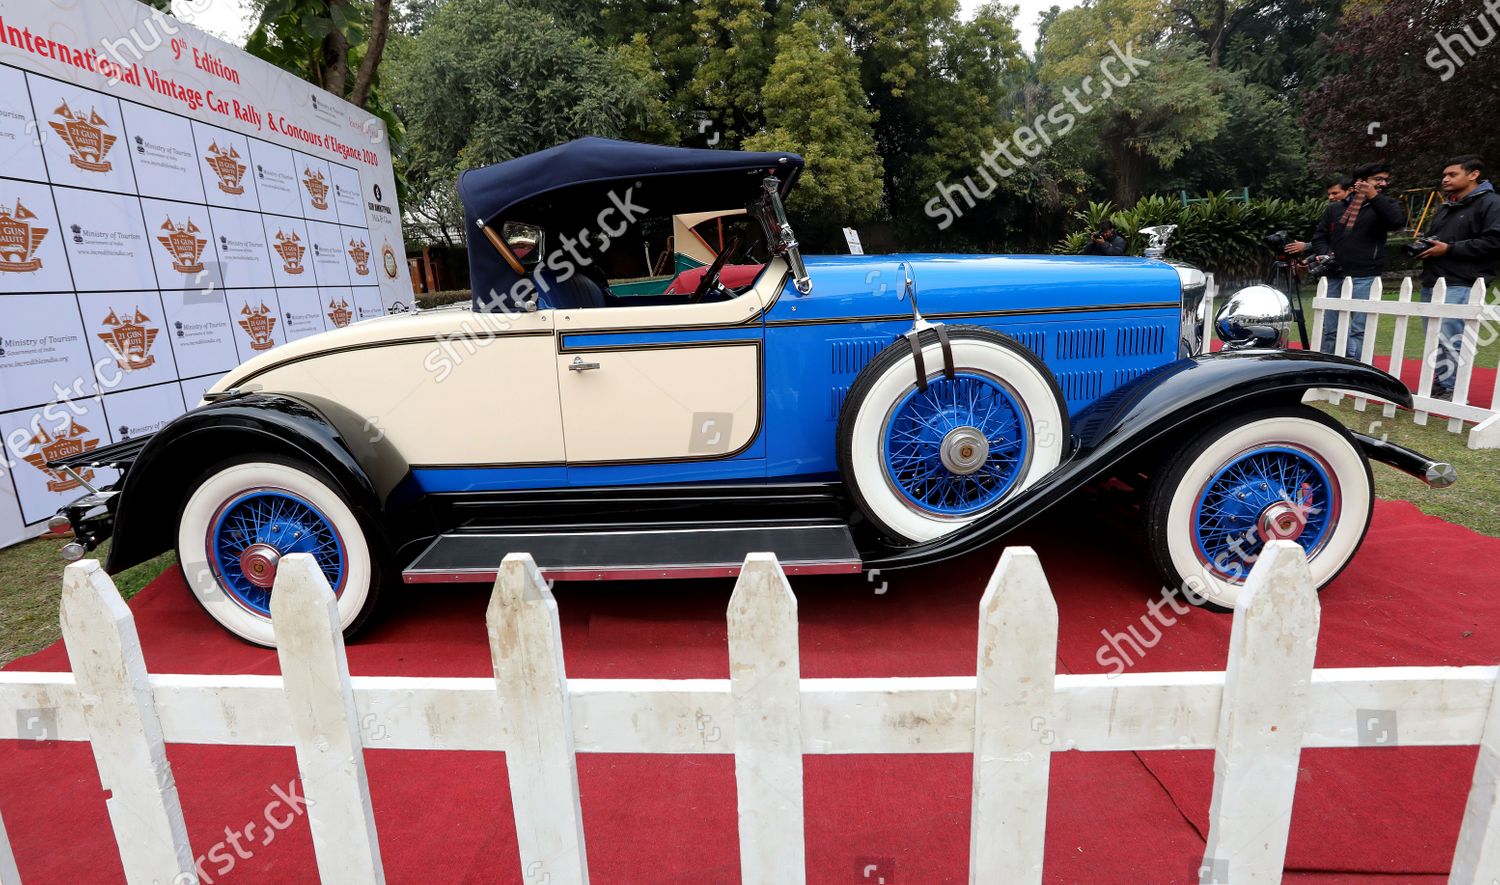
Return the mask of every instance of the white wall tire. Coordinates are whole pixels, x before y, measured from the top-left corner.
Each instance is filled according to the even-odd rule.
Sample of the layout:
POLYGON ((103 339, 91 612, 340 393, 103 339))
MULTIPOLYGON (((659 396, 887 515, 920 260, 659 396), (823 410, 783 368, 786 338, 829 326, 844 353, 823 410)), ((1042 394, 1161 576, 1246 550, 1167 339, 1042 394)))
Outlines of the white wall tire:
POLYGON ((859 373, 841 413, 838 431, 839 470, 857 506, 883 534, 900 543, 920 543, 944 536, 991 512, 1054 469, 1070 449, 1070 431, 1064 399, 1047 367, 1030 351, 998 331, 979 327, 949 326, 948 332, 957 378, 945 379, 942 347, 935 331, 924 332, 919 338, 928 388, 920 390, 910 346, 903 339, 886 348, 859 373))
POLYGON ((253 581, 269 581, 274 572, 273 554, 316 551, 336 592, 340 626, 349 636, 372 614, 382 570, 359 521, 344 498, 312 470, 292 463, 269 459, 222 465, 210 470, 186 499, 178 525, 178 554, 184 577, 193 595, 211 617, 228 631, 249 642, 273 648, 276 640, 269 616, 269 589, 257 586, 253 581), (290 515, 264 520, 257 537, 248 535, 257 506, 262 513, 290 515), (256 551, 247 549, 252 542, 260 544, 256 551))
POLYGON ((1297 405, 1264 409, 1221 422, 1198 435, 1172 459, 1154 483, 1147 504, 1148 544, 1162 576, 1191 602, 1218 610, 1232 610, 1240 597, 1244 581, 1267 538, 1286 537, 1303 545, 1315 586, 1321 588, 1334 579, 1351 560, 1367 531, 1373 506, 1373 480, 1367 460, 1342 425, 1312 408, 1297 405))

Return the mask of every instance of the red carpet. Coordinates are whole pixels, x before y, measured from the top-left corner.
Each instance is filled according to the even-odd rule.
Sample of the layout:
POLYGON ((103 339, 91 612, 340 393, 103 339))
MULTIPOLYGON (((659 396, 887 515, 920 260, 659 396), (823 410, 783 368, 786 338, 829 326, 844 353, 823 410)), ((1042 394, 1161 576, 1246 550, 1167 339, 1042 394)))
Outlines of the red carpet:
MULTIPOLYGON (((1500 542, 1423 515, 1406 503, 1380 502, 1367 544, 1347 572, 1325 592, 1318 666, 1495 664, 1500 656, 1500 542)), ((1439 882, 1446 878, 1475 757, 1474 748, 1306 751, 1291 835, 1288 882, 1439 882)), ((1191 882, 1203 847, 1211 785, 1211 752, 1099 753, 1054 755, 1046 869, 1048 882, 1191 882)), ((872 882, 861 874, 871 862, 891 884, 965 881, 971 760, 968 756, 806 757, 807 855, 810 882, 872 882)), ((738 881, 732 757, 583 755, 579 763, 591 872, 596 883, 738 881)), ((877 596, 862 578, 798 578, 804 676, 954 675, 973 672, 977 602, 1000 551, 997 547, 947 565, 889 576, 889 591, 877 596)), ((385 866, 391 882, 522 882, 501 755, 370 750, 367 758, 385 866)), ((727 677, 724 618, 729 582, 559 586, 567 669, 575 677, 727 677)), ((87 744, 14 744, 0 758, 0 804, 25 882, 122 881, 99 783, 87 744)), ((170 755, 195 850, 202 854, 255 820, 241 859, 228 844, 203 866, 216 882, 317 882, 305 819, 264 844, 263 809, 296 774, 292 750, 172 745, 170 755)), ((1157 585, 1133 542, 1081 504, 1016 538, 1039 549, 1061 612, 1060 670, 1098 673, 1101 630, 1117 632, 1139 622, 1157 585)), ((489 675, 484 626, 485 589, 429 587, 407 591, 348 653, 355 675, 489 675)), ((174 571, 132 601, 149 666, 154 672, 275 673, 275 656, 233 641, 196 608, 174 571)), ((1230 618, 1196 610, 1172 626, 1136 666, 1148 670, 1222 669, 1230 618)), ((12 669, 67 669, 61 644, 12 665, 12 669)))

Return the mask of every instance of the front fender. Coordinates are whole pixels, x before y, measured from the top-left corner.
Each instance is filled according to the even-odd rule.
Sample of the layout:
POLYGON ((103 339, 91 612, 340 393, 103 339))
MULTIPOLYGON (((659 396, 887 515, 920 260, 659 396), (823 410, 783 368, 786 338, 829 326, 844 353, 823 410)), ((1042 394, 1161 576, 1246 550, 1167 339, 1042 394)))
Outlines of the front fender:
POLYGON ((391 478, 393 457, 379 458, 380 441, 376 435, 360 436, 348 427, 355 417, 341 415, 334 404, 280 394, 251 394, 201 406, 172 421, 150 438, 126 473, 119 489, 107 571, 115 573, 175 547, 178 515, 195 480, 219 462, 239 456, 280 455, 308 462, 326 472, 368 529, 377 529, 386 498, 396 483, 391 478), (366 464, 384 464, 386 475, 366 469, 366 464))
POLYGON ((919 566, 952 558, 993 542, 1053 506, 1084 485, 1103 476, 1127 458, 1190 424, 1268 404, 1296 404, 1310 388, 1329 388, 1371 395, 1409 409, 1412 395, 1400 381, 1382 371, 1353 360, 1302 351, 1259 351, 1206 354, 1170 363, 1102 397, 1075 416, 1072 423, 1076 445, 1066 462, 994 513, 944 537, 916 546, 871 551, 865 556, 866 568, 892 569, 919 566))

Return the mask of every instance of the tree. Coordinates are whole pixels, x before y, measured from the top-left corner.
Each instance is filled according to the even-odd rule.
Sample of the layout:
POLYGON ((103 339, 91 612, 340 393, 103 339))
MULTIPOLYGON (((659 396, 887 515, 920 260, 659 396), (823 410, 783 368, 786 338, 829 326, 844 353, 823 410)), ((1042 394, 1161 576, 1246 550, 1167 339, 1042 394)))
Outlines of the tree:
POLYGON ((778 36, 775 58, 761 94, 767 127, 744 141, 746 150, 790 150, 800 152, 807 162, 795 204, 798 213, 823 232, 874 217, 881 207, 883 172, 881 159, 876 151, 872 128, 875 116, 860 85, 857 61, 847 44, 842 30, 825 10, 814 9, 778 36))
POLYGON ((1200 47, 1171 41, 1167 11, 1150 0, 1087 0, 1082 6, 1062 12, 1049 26, 1042 51, 1045 61, 1041 80, 1055 90, 1084 88, 1085 78, 1092 78, 1092 91, 1080 98, 1078 132, 1070 138, 1094 143, 1105 158, 1117 204, 1133 204, 1154 171, 1171 168, 1192 146, 1216 138, 1227 121, 1221 91, 1233 81, 1214 68, 1200 47), (1115 87, 1102 76, 1101 63, 1118 50, 1143 58, 1148 64, 1127 86, 1115 87))
POLYGON ((260 0, 260 17, 247 42, 247 51, 291 72, 360 107, 366 107, 376 86, 376 77, 389 32, 391 0, 352 3, 348 0, 260 0))
POLYGON ((643 81, 627 50, 610 51, 546 11, 505 0, 451 0, 431 13, 416 36, 401 35, 393 44, 389 88, 406 126, 406 168, 411 190, 405 204, 415 222, 413 234, 452 243, 462 241, 462 214, 454 189, 460 171, 528 154, 583 135, 617 137, 653 124, 660 116, 651 84, 643 81))
POLYGON ((1475 153, 1500 159, 1500 132, 1491 123, 1500 112, 1500 91, 1494 87, 1500 75, 1500 50, 1479 43, 1488 32, 1492 43, 1496 35, 1496 23, 1483 20, 1480 6, 1436 0, 1387 0, 1380 4, 1353 5, 1328 48, 1337 72, 1324 79, 1309 98, 1305 123, 1314 133, 1318 158, 1325 170, 1347 170, 1354 164, 1386 156, 1394 162, 1399 186, 1436 186, 1443 161, 1456 154, 1475 153))

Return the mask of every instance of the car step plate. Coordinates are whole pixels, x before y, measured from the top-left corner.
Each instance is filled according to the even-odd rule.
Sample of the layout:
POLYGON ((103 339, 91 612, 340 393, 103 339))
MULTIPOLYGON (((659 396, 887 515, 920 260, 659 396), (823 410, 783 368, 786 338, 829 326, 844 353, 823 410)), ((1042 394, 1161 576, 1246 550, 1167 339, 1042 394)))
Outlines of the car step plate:
POLYGON ((532 554, 545 578, 566 581, 644 580, 670 578, 733 577, 739 574, 745 555, 754 552, 774 552, 786 574, 860 573, 862 564, 846 524, 808 524, 791 526, 773 525, 658 529, 596 530, 566 532, 512 531, 501 533, 456 533, 439 536, 402 572, 404 583, 454 583, 494 581, 501 560, 512 551, 532 554))

